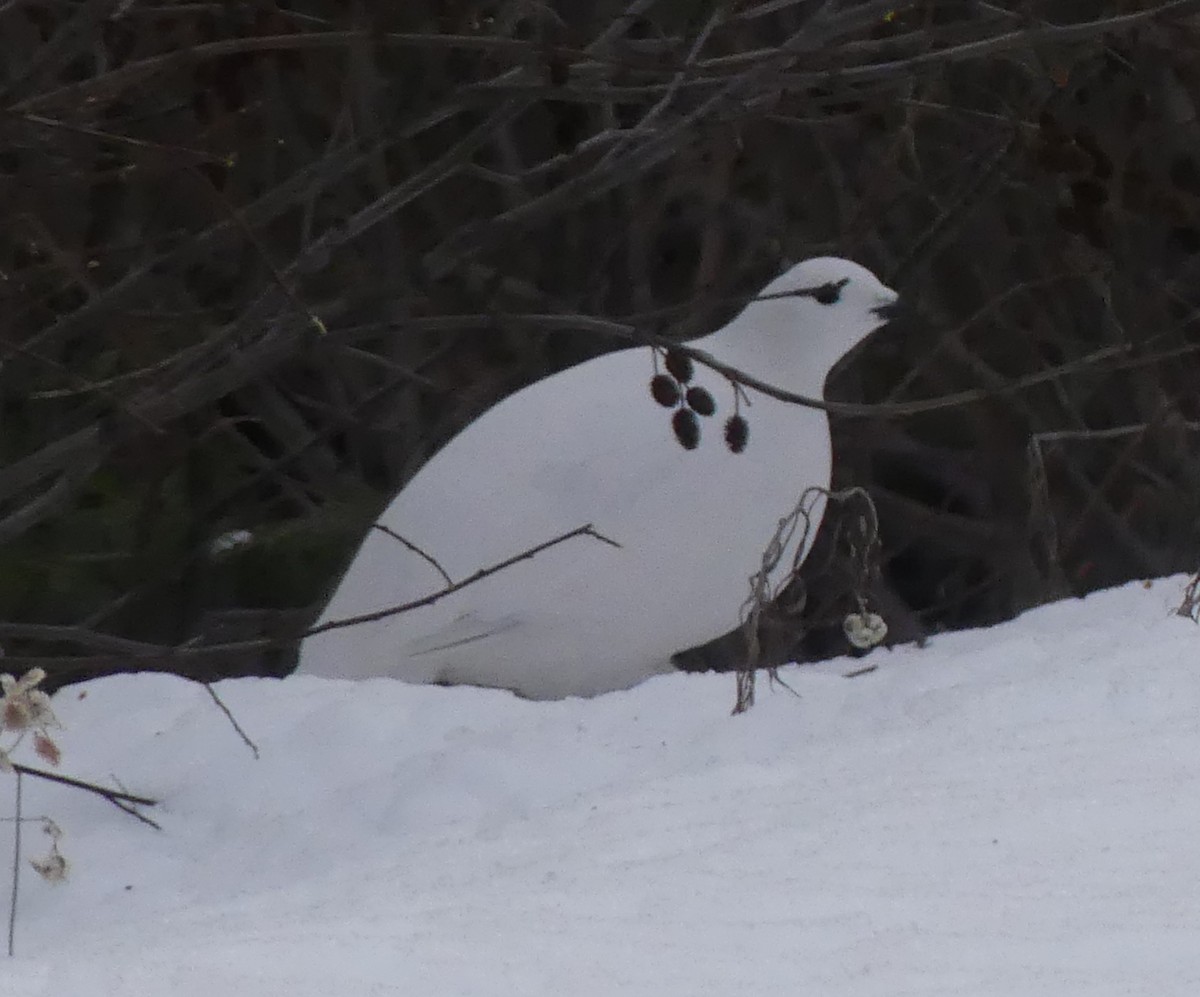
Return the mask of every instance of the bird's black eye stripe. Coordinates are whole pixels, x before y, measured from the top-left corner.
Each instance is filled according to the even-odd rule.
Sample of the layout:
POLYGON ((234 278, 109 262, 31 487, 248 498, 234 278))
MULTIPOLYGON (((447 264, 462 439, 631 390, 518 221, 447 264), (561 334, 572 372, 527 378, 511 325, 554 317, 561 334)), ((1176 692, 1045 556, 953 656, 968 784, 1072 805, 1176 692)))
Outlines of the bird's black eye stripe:
POLYGON ((832 305, 839 301, 842 288, 849 282, 848 278, 839 281, 827 283, 815 289, 812 293, 812 297, 819 303, 823 305, 832 305))

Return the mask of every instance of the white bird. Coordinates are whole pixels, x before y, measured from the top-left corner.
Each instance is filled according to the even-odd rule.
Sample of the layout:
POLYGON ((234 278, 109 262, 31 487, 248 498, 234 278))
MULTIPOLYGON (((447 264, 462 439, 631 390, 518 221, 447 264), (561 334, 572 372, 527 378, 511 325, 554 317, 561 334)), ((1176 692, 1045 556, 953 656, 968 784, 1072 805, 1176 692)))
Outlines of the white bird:
MULTIPOLYGON (((370 530, 318 624, 406 604, 446 588, 447 580, 430 559, 456 581, 589 523, 608 543, 585 534, 557 544, 423 607, 384 619, 319 633, 303 641, 297 673, 342 678, 389 676, 415 683, 464 684, 503 688, 536 700, 589 695, 625 688, 672 668, 672 655, 732 630, 775 529, 809 486, 829 487, 832 451, 826 414, 746 388, 737 408, 746 423, 728 428, 737 392, 724 375, 674 356, 663 375, 662 353, 642 345, 603 355, 528 386, 498 403, 437 452, 392 501, 378 523, 420 550, 418 554, 382 530, 370 530), (703 389, 718 411, 710 417, 704 396, 688 389, 703 389)), ((898 296, 865 268, 841 258, 817 258, 798 264, 772 282, 729 325, 688 345, 741 372, 792 393, 821 398, 829 369, 885 319, 898 296)), ((778 581, 794 560, 793 548, 780 561, 778 581)), ((823 506, 816 506, 809 536, 815 534, 823 506)))

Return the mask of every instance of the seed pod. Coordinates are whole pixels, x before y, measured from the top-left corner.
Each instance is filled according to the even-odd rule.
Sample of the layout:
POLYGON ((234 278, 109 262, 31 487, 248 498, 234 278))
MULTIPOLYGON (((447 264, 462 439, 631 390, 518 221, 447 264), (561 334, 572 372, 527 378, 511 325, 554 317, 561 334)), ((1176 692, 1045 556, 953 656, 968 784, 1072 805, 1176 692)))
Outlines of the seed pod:
POLYGON ((674 378, 665 374, 656 374, 650 382, 650 389, 654 400, 664 407, 673 408, 678 405, 681 396, 678 385, 674 378))
POLYGON ((733 415, 725 423, 724 436, 727 447, 733 453, 737 454, 744 451, 748 442, 749 429, 747 420, 742 415, 733 415))
POLYGON ((843 621, 843 630, 849 642, 856 648, 865 650, 879 645, 887 636, 888 628, 885 621, 877 614, 872 612, 850 613, 843 621))
POLYGON ((687 450, 695 450, 700 440, 700 429, 699 422, 694 412, 687 408, 679 408, 672 418, 672 425, 674 433, 679 443, 687 450))
POLYGON ((666 353, 665 365, 668 371, 672 375, 681 383, 685 384, 691 380, 694 374, 694 365, 691 358, 678 350, 668 349, 666 353))
POLYGON ((708 390, 702 387, 692 386, 686 391, 686 400, 689 407, 700 416, 709 417, 716 412, 716 404, 708 390))

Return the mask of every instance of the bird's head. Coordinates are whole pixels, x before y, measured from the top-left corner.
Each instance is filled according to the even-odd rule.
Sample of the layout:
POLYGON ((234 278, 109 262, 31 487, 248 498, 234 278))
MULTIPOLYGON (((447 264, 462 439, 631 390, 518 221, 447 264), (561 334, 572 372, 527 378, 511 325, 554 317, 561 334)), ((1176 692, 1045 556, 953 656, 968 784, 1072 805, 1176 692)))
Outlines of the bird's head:
MULTIPOLYGON (((864 336, 890 319, 899 300, 896 292, 882 283, 870 270, 855 262, 837 257, 817 257, 794 265, 765 287, 756 299, 791 298, 804 299, 829 310, 828 317, 836 317, 834 324, 850 327, 865 326, 864 336)), ((817 314, 818 309, 808 309, 817 314)))
POLYGON ((760 291, 733 323, 713 336, 712 348, 740 368, 780 386, 811 394, 820 394, 829 370, 849 351, 892 317, 899 297, 868 269, 852 261, 834 257, 818 257, 794 265, 760 291))

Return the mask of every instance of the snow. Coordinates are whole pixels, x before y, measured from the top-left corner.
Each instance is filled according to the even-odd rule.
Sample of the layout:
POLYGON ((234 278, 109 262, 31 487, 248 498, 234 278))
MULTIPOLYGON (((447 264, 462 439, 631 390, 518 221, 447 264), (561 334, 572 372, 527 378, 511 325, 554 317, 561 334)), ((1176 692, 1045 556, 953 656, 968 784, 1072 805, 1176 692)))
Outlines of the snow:
MULTIPOLYGON (((647 346, 606 354, 531 385, 497 404, 435 455, 402 490, 379 520, 389 532, 370 530, 319 622, 344 619, 419 600, 479 571, 588 524, 603 537, 576 537, 426 606, 388 618, 315 635, 303 644, 299 672, 341 678, 388 675, 416 682, 487 685, 542 700, 622 689, 672 668, 671 656, 731 631, 779 522, 812 485, 828 489, 831 454, 826 414, 745 389, 739 415, 749 421, 746 451, 733 454, 723 441, 722 426, 735 409, 733 386, 721 375, 698 364, 687 385, 705 390, 717 409, 714 417, 700 416, 699 446, 686 451, 672 433, 672 412, 651 398, 650 378, 663 367, 647 346), (438 564, 397 541, 398 534, 438 564)), ((829 369, 885 319, 879 312, 897 299, 869 270, 847 260, 820 257, 797 265, 775 280, 726 327, 690 345, 745 373, 806 397, 821 397, 829 369), (829 287, 829 295, 796 294, 829 287)), ((785 578, 798 544, 792 539, 771 579, 785 578)), ((823 507, 815 502, 811 518, 813 535, 823 507)))
MULTIPOLYGON (((437 995, 921 995, 1192 995, 1200 982, 1200 892, 1197 626, 1172 614, 1184 586, 1180 578, 1122 588, 1035 610, 1006 625, 782 672, 800 698, 761 679, 757 706, 732 718, 732 676, 670 674, 600 698, 531 703, 499 691, 301 677, 223 681, 217 691, 262 751, 256 761, 202 687, 168 675, 118 676, 63 690, 55 697, 66 773, 158 797, 159 833, 88 794, 25 777, 25 814, 47 814, 62 825, 71 878, 56 887, 23 870, 15 958, 0 964, 0 992, 9 997, 437 995)), ((25 857, 43 854, 47 839, 25 824, 25 857)), ((8 851, 11 825, 0 827, 0 855, 8 851)))

